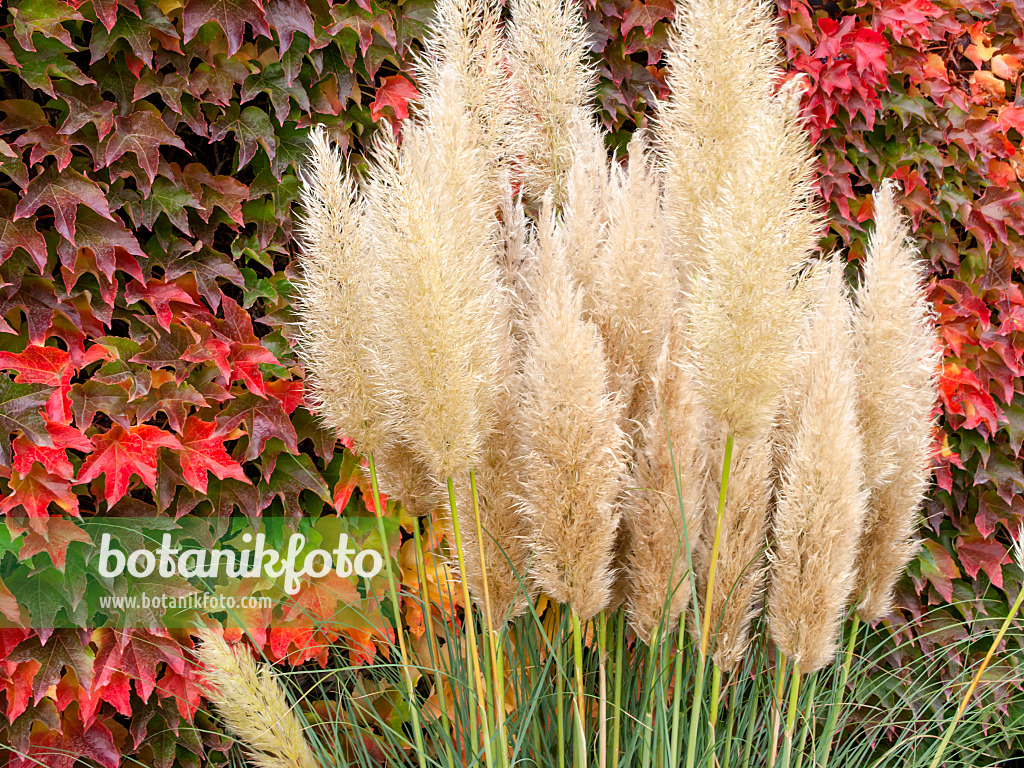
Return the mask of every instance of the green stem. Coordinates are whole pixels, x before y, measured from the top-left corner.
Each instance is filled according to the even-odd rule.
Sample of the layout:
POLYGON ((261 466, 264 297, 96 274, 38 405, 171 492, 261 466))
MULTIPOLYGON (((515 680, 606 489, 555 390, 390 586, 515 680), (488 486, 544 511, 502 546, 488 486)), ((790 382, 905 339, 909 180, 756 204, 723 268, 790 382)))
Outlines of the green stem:
POLYGON ((557 641, 555 645, 556 657, 556 697, 557 701, 556 712, 557 738, 557 756, 558 768, 565 768, 565 735, 564 712, 565 697, 564 684, 563 649, 564 633, 562 629, 564 625, 564 609, 561 609, 563 619, 559 625, 559 631, 557 641))
POLYGON ((464 604, 464 621, 467 640, 469 663, 474 675, 477 691, 477 701, 484 744, 485 761, 488 768, 493 767, 493 760, 484 686, 480 668, 473 617, 473 609, 466 576, 464 552, 461 539, 453 480, 448 477, 447 484, 451 517, 464 604))
POLYGON ((776 680, 776 686, 774 694, 770 750, 768 766, 774 768, 776 763, 779 731, 781 722, 782 700, 785 683, 785 674, 786 664, 781 650, 777 650, 775 670, 776 680))
POLYGON ((817 672, 810 675, 807 682, 806 691, 807 706, 804 713, 801 729, 797 744, 795 768, 802 768, 805 755, 804 751, 811 722, 814 722, 814 699, 816 691, 817 677, 817 672))
POLYGON ((724 516, 733 445, 733 438, 730 433, 726 438, 722 472, 722 479, 711 556, 705 600, 704 620, 700 646, 701 658, 706 657, 710 632, 712 596, 714 591, 717 562, 724 516))
POLYGON ((716 731, 721 685, 721 669, 717 664, 713 664, 712 673, 712 680, 711 699, 709 711, 709 748, 707 756, 707 768, 714 768, 717 749, 716 738, 716 731))
MULTIPOLYGON (((451 726, 448 716, 444 683, 440 667, 440 651, 435 657, 436 636, 434 632, 432 614, 432 605, 429 594, 420 527, 420 520, 416 519, 413 526, 416 552, 416 561, 422 599, 424 615, 428 637, 428 645, 434 676, 435 686, 437 693, 443 732, 448 736, 451 732, 451 726)), ((454 768, 454 760, 450 743, 446 740, 444 748, 449 768, 454 768)))
POLYGON ((682 686, 683 651, 686 612, 685 605, 678 622, 678 631, 674 664, 672 718, 672 728, 670 740, 670 758, 672 765, 678 765, 679 756, 680 717, 682 686))
POLYGON ((998 633, 972 680, 972 681, 944 735, 934 758, 930 764, 930 768, 937 768, 960 719, 965 711, 974 692, 983 674, 1003 639, 1010 625, 1024 602, 1024 589, 1022 589, 1002 624, 998 633))
POLYGON ((735 719, 735 714, 738 703, 738 694, 739 686, 734 676, 732 683, 732 691, 730 700, 726 730, 726 738, 724 742, 724 752, 721 764, 721 768, 729 768, 731 760, 732 745, 734 733, 735 719))
POLYGON ((618 619, 615 634, 616 647, 613 692, 612 736, 611 755, 611 768, 618 768, 620 739, 622 679, 624 645, 625 623, 624 613, 620 610, 618 614, 618 619))
POLYGON ((586 727, 584 716, 583 661, 582 642, 582 631, 579 616, 573 608, 571 615, 573 638, 575 689, 575 704, 574 708, 576 721, 576 748, 574 752, 574 765, 578 768, 587 768, 587 750, 586 727))
POLYGON ((689 731, 687 746, 686 768, 693 768, 695 764, 697 736, 699 730, 707 663, 706 658, 702 655, 697 661, 697 667, 693 702, 691 707, 689 731))
POLYGON ((644 669, 644 685, 641 700, 643 704, 645 722, 644 723, 642 746, 641 765, 646 768, 651 765, 652 749, 653 720, 652 709, 655 698, 653 694, 655 658, 659 642, 658 633, 658 628, 654 629, 651 637, 644 669))
POLYGON ((607 613, 602 610, 599 615, 598 632, 597 636, 599 669, 599 722, 598 745, 598 768, 607 768, 607 670, 606 666, 607 640, 607 613))
POLYGON ((786 719, 784 747, 780 764, 780 768, 789 768, 792 752, 795 718, 798 706, 801 675, 798 664, 794 664, 786 719))
POLYGON ((372 453, 367 456, 371 479, 372 497, 375 506, 378 531, 384 551, 383 556, 391 600, 393 604, 397 636, 405 681, 409 698, 409 709, 419 768, 426 768, 426 755, 424 749, 422 732, 419 721, 419 709, 411 673, 411 667, 408 652, 406 648, 400 603, 383 519, 384 510, 381 504, 376 470, 372 453))
POLYGON ((481 580, 488 634, 486 643, 488 651, 489 665, 492 675, 487 678, 487 686, 490 690, 489 701, 493 701, 493 713, 499 736, 499 755, 500 765, 504 768, 508 766, 507 736, 505 725, 504 690, 504 678, 498 676, 501 666, 497 661, 495 647, 498 643, 496 628, 493 618, 488 583, 482 524, 479 508, 475 471, 470 470, 470 480, 480 562, 481 580))
POLYGON ((748 712, 748 716, 742 764, 742 768, 749 768, 751 755, 758 712, 757 700, 755 696, 751 696, 751 701, 747 701, 748 712))
POLYGON ((839 712, 846 689, 860 623, 860 616, 855 611, 851 626, 843 665, 840 675, 840 681, 834 692, 823 734, 823 740, 818 762, 823 768, 827 766, 833 744, 836 731, 839 712))

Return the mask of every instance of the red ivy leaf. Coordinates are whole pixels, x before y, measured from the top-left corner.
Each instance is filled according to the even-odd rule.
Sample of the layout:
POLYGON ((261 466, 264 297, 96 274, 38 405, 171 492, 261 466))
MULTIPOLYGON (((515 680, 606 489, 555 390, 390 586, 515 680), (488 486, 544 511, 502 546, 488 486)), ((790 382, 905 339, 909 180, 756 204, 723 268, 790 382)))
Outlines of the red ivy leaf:
POLYGON ((249 437, 249 443, 246 453, 246 460, 251 461, 258 457, 263 450, 268 440, 273 437, 280 438, 291 453, 298 453, 297 438, 294 428, 280 401, 275 398, 262 399, 251 393, 247 393, 232 400, 216 419, 221 431, 226 433, 240 424, 244 423, 249 437))
POLYGON ((41 273, 45 270, 47 258, 47 250, 44 238, 36 229, 32 219, 15 220, 15 210, 18 203, 18 195, 4 188, 0 193, 0 263, 7 260, 17 248, 22 248, 30 255, 41 273))
POLYGON ((207 471, 211 472, 220 480, 231 478, 249 483, 241 465, 231 459, 224 449, 224 432, 217 430, 215 422, 206 422, 191 416, 186 422, 181 437, 182 448, 179 456, 185 481, 194 488, 205 494, 207 487, 207 471))
POLYGON ((621 32, 624 38, 633 27, 642 27, 645 36, 650 37, 653 33, 654 26, 660 19, 673 19, 675 11, 674 3, 670 0, 650 0, 646 3, 639 0, 634 0, 632 5, 623 16, 621 26, 621 32))
POLYGON ((392 75, 384 78, 376 93, 375 98, 370 107, 372 120, 379 120, 385 108, 391 108, 398 121, 405 120, 408 116, 408 103, 419 99, 420 95, 417 89, 411 82, 401 75, 392 75))
POLYGON ((58 232, 73 244, 75 243, 75 224, 78 204, 84 204, 106 219, 113 219, 103 192, 97 184, 72 168, 59 172, 55 166, 51 166, 34 178, 16 208, 14 218, 15 220, 27 217, 45 205, 50 207, 54 215, 54 223, 58 232))
POLYGON ((234 56, 241 46, 246 23, 256 32, 269 38, 271 34, 261 0, 188 0, 183 13, 184 39, 186 43, 192 39, 203 24, 214 20, 223 30, 228 40, 228 56, 234 56))
POLYGON ((62 477, 50 473, 38 466, 33 465, 27 474, 23 475, 15 472, 10 479, 10 494, 0 502, 0 513, 9 513, 20 505, 29 517, 38 518, 49 518, 48 506, 51 502, 56 504, 66 512, 78 516, 79 512, 79 499, 71 490, 71 483, 62 477))
POLYGON ((307 35, 312 41, 315 37, 315 32, 311 15, 307 3, 300 0, 269 0, 266 7, 266 14, 270 25, 276 33, 280 42, 280 56, 284 56, 291 46, 295 32, 301 32, 307 35))
POLYGON ((184 144, 163 122, 157 115, 148 110, 139 110, 126 117, 117 117, 115 121, 115 129, 107 145, 104 162, 108 165, 128 152, 134 153, 146 174, 151 185, 156 176, 160 160, 159 146, 170 145, 187 151, 184 144))
POLYGON ((88 534, 71 521, 60 516, 51 516, 44 521, 40 521, 27 531, 19 553, 19 559, 24 560, 40 552, 47 553, 56 568, 63 573, 65 568, 67 549, 71 542, 76 541, 91 544, 92 540, 88 534))
POLYGON ((180 442, 171 434, 151 425, 143 425, 126 429, 115 423, 107 433, 94 436, 91 440, 96 450, 85 460, 78 478, 78 483, 89 483, 101 474, 105 475, 105 497, 109 507, 126 494, 130 477, 135 474, 151 489, 155 489, 157 453, 159 447, 180 448, 180 442))
POLYGON ((141 300, 146 301, 153 309, 160 324, 165 330, 169 330, 171 321, 173 317, 173 311, 170 306, 172 302, 195 307, 199 306, 192 297, 175 283, 168 283, 158 280, 152 280, 141 289, 136 283, 132 283, 125 289, 125 299, 130 305, 141 300))
POLYGON ((33 731, 29 757, 42 764, 54 768, 73 768, 80 759, 88 758, 107 768, 117 768, 120 763, 121 757, 114 743, 112 733, 100 722, 93 722, 88 728, 84 728, 78 712, 78 706, 74 703, 62 715, 62 725, 61 730, 33 731))
POLYGON ((30 345, 23 352, 15 353, 0 350, 0 366, 17 371, 16 382, 23 383, 45 384, 56 388, 47 401, 46 414, 51 421, 61 424, 69 424, 71 415, 70 380, 74 372, 74 367, 67 352, 56 347, 46 347, 30 345))

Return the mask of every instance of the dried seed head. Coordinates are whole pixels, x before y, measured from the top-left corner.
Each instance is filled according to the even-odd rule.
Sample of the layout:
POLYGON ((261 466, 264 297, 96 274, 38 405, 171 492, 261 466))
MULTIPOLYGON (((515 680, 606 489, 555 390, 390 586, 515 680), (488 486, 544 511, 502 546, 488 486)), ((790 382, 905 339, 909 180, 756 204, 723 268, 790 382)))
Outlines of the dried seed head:
POLYGON ((694 391, 687 366, 681 313, 677 313, 656 366, 653 402, 634 469, 635 488, 631 489, 624 507, 623 522, 629 533, 629 545, 625 553, 627 611, 633 628, 644 641, 649 641, 654 630, 664 623, 662 633, 672 629, 690 599, 689 553, 697 546, 707 510, 704 495, 705 469, 703 447, 705 439, 705 417, 694 391))
POLYGON ((488 430, 493 426, 493 395, 500 383, 499 351, 506 330, 502 324, 505 298, 500 289, 497 267, 497 224, 487 191, 488 169, 485 157, 476 145, 472 125, 458 97, 457 76, 444 74, 437 85, 437 107, 429 112, 426 121, 405 126, 401 149, 386 135, 378 144, 377 163, 371 168, 367 188, 367 221, 384 279, 384 288, 378 299, 382 316, 380 333, 388 351, 388 385, 394 390, 400 435, 417 451, 432 474, 440 480, 466 472, 479 461, 488 430))
POLYGON ((524 194, 529 200, 539 201, 547 190, 551 189, 557 206, 566 200, 566 174, 573 164, 572 155, 580 128, 592 121, 590 105, 596 74, 587 60, 589 41, 584 20, 579 7, 573 0, 511 0, 511 22, 508 28, 508 46, 514 93, 510 135, 510 155, 522 180, 524 194))
MULTIPOLYGON (((742 657, 749 642, 749 628, 764 588, 766 569, 767 529, 771 496, 772 442, 768 430, 758 438, 735 439, 717 560, 716 579, 711 601, 711 636, 713 640, 712 659, 725 672, 732 670, 742 657)), ((714 539, 725 442, 724 435, 711 436, 706 444, 708 479, 705 485, 707 513, 704 517, 704 529, 694 553, 694 568, 702 617, 705 610, 704 606, 714 539)))

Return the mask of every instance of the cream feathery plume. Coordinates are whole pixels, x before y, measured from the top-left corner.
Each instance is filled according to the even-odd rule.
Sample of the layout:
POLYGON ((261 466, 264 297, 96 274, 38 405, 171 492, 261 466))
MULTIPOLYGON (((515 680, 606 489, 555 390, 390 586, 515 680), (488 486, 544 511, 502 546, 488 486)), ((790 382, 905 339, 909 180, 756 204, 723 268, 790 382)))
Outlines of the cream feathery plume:
POLYGON ((735 438, 755 440, 768 429, 777 412, 784 387, 792 376, 796 359, 791 353, 800 333, 800 322, 807 295, 807 282, 797 280, 798 273, 814 252, 822 219, 814 200, 811 150, 799 116, 800 81, 793 80, 763 106, 752 127, 750 149, 736 161, 737 169, 722 180, 717 199, 702 202, 698 213, 701 221, 699 264, 690 272, 686 300, 690 321, 688 330, 696 383, 711 417, 735 438))
POLYGON ((667 53, 669 97, 656 103, 658 147, 666 177, 665 198, 674 255, 684 287, 700 250, 702 221, 695 213, 700 205, 714 204, 720 193, 720 186, 736 170, 737 160, 750 150, 749 126, 754 125, 777 79, 781 50, 774 33, 775 4, 764 0, 682 0, 676 4, 676 15, 667 53))
MULTIPOLYGON (((735 440, 718 553, 716 579, 711 601, 710 626, 714 644, 712 661, 726 673, 741 660, 748 644, 750 623, 756 613, 756 604, 764 590, 769 509, 772 495, 771 477, 773 448, 769 430, 757 437, 735 440)), ((725 435, 711 435, 704 444, 708 470, 705 488, 709 512, 703 518, 704 527, 693 555, 701 614, 704 616, 707 584, 716 523, 716 512, 725 444, 725 435)))
POLYGON ((526 329, 533 304, 530 290, 531 278, 529 272, 533 262, 529 257, 530 250, 533 246, 530 222, 526 215, 521 196, 513 190, 510 178, 506 173, 502 181, 502 192, 499 200, 500 226, 500 241, 503 246, 498 253, 501 281, 511 303, 511 334, 513 349, 513 357, 517 358, 525 342, 526 329))
MULTIPOLYGON (((678 293, 676 274, 664 251, 660 177, 652 163, 643 132, 638 131, 629 144, 628 165, 613 167, 606 197, 607 228, 597 259, 592 317, 604 338, 612 391, 620 394, 627 406, 625 413, 627 424, 642 424, 647 420, 655 369, 664 346, 678 293)), ((630 433, 637 431, 627 426, 630 433)))
POLYGON ((532 552, 531 577, 548 596, 573 608, 581 620, 589 619, 608 604, 613 582, 613 557, 620 511, 616 502, 624 484, 624 437, 618 425, 619 411, 606 389, 607 366, 597 328, 582 319, 580 294, 569 278, 564 250, 548 197, 542 215, 537 248, 536 303, 524 365, 523 394, 520 417, 524 436, 524 477, 530 478, 523 491, 523 510, 532 525, 530 548, 532 552))
POLYGON ((518 404, 521 390, 518 376, 509 366, 504 379, 506 383, 497 399, 498 412, 495 429, 489 434, 482 459, 475 472, 477 499, 482 538, 478 537, 470 513, 474 509, 469 476, 457 483, 458 506, 463 537, 466 577, 471 593, 480 606, 484 608, 483 576, 485 567, 491 611, 495 629, 525 612, 533 586, 526 578, 530 557, 529 545, 530 523, 524 514, 519 502, 523 494, 521 443, 518 404))
POLYGON ((382 336, 388 340, 388 383, 396 395, 399 433, 416 452, 439 482, 466 472, 478 462, 494 420, 493 396, 500 384, 500 350, 507 333, 497 265, 497 221, 487 193, 487 160, 475 141, 472 125, 458 97, 458 76, 444 73, 437 85, 436 102, 426 121, 405 125, 401 150, 386 131, 377 145, 376 163, 370 168, 366 193, 368 226, 386 287, 378 297, 382 318, 382 336))
POLYGON ((602 130, 594 120, 589 118, 578 123, 569 157, 570 161, 563 174, 565 197, 562 207, 561 225, 566 262, 571 278, 581 290, 582 309, 586 319, 591 319, 597 300, 598 281, 601 269, 600 258, 608 223, 608 192, 611 170, 602 130))
POLYGON ((500 27, 501 6, 488 0, 439 0, 435 9, 436 15, 429 34, 424 41, 424 52, 417 59, 417 81, 422 91, 421 108, 428 113, 435 109, 446 110, 450 107, 440 101, 455 93, 472 127, 472 136, 483 157, 487 170, 487 192, 497 204, 503 170, 502 165, 508 142, 508 106, 513 96, 507 69, 507 55, 500 27), (451 86, 442 86, 441 81, 444 77, 451 80, 451 86))
POLYGON ((247 647, 240 645, 229 646, 216 631, 205 630, 200 633, 200 644, 195 653, 203 666, 207 683, 206 692, 230 731, 242 741, 249 760, 260 768, 320 768, 303 734, 303 726, 275 675, 266 665, 257 666, 247 647))
POLYGON ((914 538, 918 514, 931 478, 932 411, 936 400, 936 377, 939 355, 932 314, 922 279, 923 267, 907 226, 894 201, 895 182, 886 179, 874 196, 875 228, 868 245, 861 283, 855 293, 856 305, 854 323, 862 376, 859 397, 860 423, 866 446, 866 484, 871 493, 858 562, 858 613, 865 622, 881 618, 891 611, 894 586, 918 548, 914 538))
POLYGON ((307 367, 306 391, 311 404, 327 425, 351 438, 358 453, 377 452, 388 440, 393 424, 375 336, 373 297, 377 290, 363 235, 363 217, 356 201, 355 183, 344 169, 340 151, 331 145, 323 128, 312 131, 308 160, 302 174, 301 202, 304 209, 298 220, 298 231, 303 253, 301 278, 295 283, 299 334, 298 349, 307 367))
POLYGON ((770 633, 778 648, 805 673, 812 673, 834 660, 844 610, 855 583, 856 556, 865 513, 866 495, 862 489, 862 440, 857 424, 857 387, 851 305, 840 262, 834 257, 825 262, 816 305, 804 334, 805 364, 794 383, 791 436, 783 464, 773 524, 774 546, 771 554, 770 581, 767 603, 770 633))
POLYGON ((656 366, 653 401, 634 469, 636 488, 629 490, 623 514, 624 527, 630 532, 624 559, 627 589, 626 602, 630 623, 641 639, 648 643, 654 630, 664 623, 663 632, 672 631, 691 597, 690 554, 697 546, 707 512, 704 496, 705 466, 703 447, 705 426, 704 414, 693 389, 688 368, 685 364, 686 348, 682 314, 677 311, 656 366))
POLYGON ((514 94, 510 122, 510 155, 522 179, 524 194, 529 200, 539 201, 549 188, 553 191, 555 203, 559 206, 566 200, 565 174, 573 163, 572 156, 576 133, 591 120, 589 106, 596 81, 595 71, 586 59, 590 46, 584 19, 577 3, 572 0, 511 0, 511 22, 506 30, 514 94))

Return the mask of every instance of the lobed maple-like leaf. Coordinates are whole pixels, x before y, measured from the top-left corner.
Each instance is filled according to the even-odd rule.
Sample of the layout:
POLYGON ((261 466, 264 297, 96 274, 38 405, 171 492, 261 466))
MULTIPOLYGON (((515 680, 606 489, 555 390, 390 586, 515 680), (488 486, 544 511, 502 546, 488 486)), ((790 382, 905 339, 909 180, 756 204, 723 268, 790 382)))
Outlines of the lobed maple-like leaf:
POLYGON ((207 489, 207 471, 213 474, 220 480, 231 478, 246 483, 250 483, 244 472, 243 468, 228 455, 224 448, 225 433, 217 428, 216 423, 203 421, 195 417, 190 417, 186 422, 180 438, 181 446, 179 457, 185 482, 203 494, 207 489))
POLYGON ((19 431, 38 445, 49 446, 53 445, 39 410, 50 398, 51 388, 45 385, 16 383, 6 376, 0 375, 0 466, 10 466, 10 436, 12 432, 19 431))
POLYGON ((130 477, 136 476, 151 489, 155 487, 156 475, 157 453, 160 447, 180 449, 180 442, 171 434, 151 425, 134 426, 127 429, 116 423, 107 432, 98 434, 91 439, 95 450, 86 459, 81 468, 78 479, 78 483, 88 483, 102 475, 106 478, 104 497, 108 506, 112 506, 127 493, 130 477))
POLYGON ((72 168, 59 172, 55 166, 50 166, 30 182, 28 188, 16 207, 14 219, 18 220, 34 213, 42 206, 49 206, 54 216, 54 224, 58 232, 71 243, 75 244, 75 226, 78 205, 85 205, 104 218, 113 220, 106 198, 98 185, 72 168))
POLYGON ((256 33, 270 38, 271 33, 261 0, 188 0, 183 11, 183 38, 186 43, 194 37, 202 25, 208 22, 216 22, 224 32, 228 41, 228 55, 232 56, 241 48, 246 23, 256 33))

